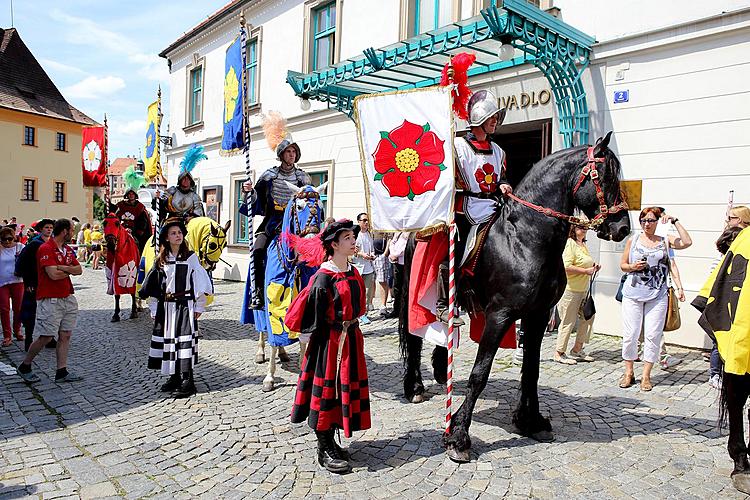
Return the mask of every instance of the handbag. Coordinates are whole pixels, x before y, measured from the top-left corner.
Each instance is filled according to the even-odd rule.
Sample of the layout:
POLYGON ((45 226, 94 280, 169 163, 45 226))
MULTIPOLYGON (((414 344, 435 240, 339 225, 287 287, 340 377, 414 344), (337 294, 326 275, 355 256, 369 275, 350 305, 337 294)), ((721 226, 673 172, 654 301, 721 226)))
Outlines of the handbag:
POLYGON ((622 302, 623 300, 623 287, 626 280, 628 276, 628 274, 623 274, 621 277, 619 285, 616 294, 615 298, 618 302, 622 302))
MULTIPOLYGON (((671 263, 668 267, 668 278, 669 282, 668 293, 668 302, 667 313, 664 326, 663 331, 667 332, 674 331, 680 328, 681 324, 681 321, 679 309, 679 301, 672 283, 671 272, 671 263)), ((669 241, 665 238, 667 249, 669 252, 669 241)))
POLYGON ((679 302, 673 286, 668 287, 668 305, 664 328, 663 331, 668 332, 678 330, 681 326, 681 321, 679 309, 679 302))
POLYGON ((587 321, 594 317, 596 310, 595 305, 592 294, 592 289, 593 285, 597 272, 592 275, 589 285, 588 291, 586 297, 583 302, 581 311, 584 318, 587 321))

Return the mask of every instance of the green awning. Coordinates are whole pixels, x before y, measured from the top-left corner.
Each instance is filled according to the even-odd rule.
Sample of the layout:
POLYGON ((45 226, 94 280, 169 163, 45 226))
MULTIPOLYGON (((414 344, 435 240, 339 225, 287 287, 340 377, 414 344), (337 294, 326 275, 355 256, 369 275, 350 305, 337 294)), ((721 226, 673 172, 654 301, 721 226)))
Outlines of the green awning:
POLYGON ((532 64, 541 70, 550 83, 558 113, 560 129, 566 147, 588 143, 588 110, 581 75, 588 65, 594 38, 585 34, 522 0, 504 0, 501 6, 484 9, 481 14, 379 49, 368 48, 360 55, 308 74, 288 71, 287 81, 298 97, 326 102, 329 107, 351 115, 354 98, 360 94, 425 87, 437 84, 443 67, 453 55, 466 51, 475 53, 477 60, 468 75, 474 76, 524 64, 532 64), (509 61, 499 61, 498 50, 503 43, 511 44, 516 50, 517 56, 509 61))

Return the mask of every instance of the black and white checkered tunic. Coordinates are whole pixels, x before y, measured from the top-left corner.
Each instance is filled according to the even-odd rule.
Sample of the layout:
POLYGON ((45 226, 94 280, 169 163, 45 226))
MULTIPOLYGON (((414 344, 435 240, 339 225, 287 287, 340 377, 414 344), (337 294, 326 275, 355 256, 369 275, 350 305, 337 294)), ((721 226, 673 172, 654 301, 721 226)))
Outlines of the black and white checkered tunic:
POLYGON ((169 294, 177 295, 178 299, 166 300, 164 294, 160 292, 158 300, 151 299, 150 305, 154 321, 148 364, 149 369, 159 369, 162 374, 169 375, 188 372, 197 362, 197 322, 194 313, 203 311, 207 294, 213 293, 211 281, 196 255, 192 253, 185 261, 168 260, 160 276, 161 285, 159 289, 169 294))

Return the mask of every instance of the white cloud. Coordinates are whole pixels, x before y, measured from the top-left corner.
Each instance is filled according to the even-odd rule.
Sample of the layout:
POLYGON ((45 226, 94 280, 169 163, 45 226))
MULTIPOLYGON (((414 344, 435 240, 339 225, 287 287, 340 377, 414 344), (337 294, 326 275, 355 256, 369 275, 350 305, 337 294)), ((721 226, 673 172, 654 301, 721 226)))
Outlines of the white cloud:
POLYGON ((146 131, 146 120, 131 120, 126 122, 115 122, 110 125, 112 135, 121 135, 134 137, 137 136, 141 136, 145 137, 146 131))
POLYGON ((85 78, 77 83, 63 89, 63 94, 70 99, 98 99, 112 95, 126 87, 125 82, 122 78, 113 76, 95 77, 97 76, 90 76, 85 78))
POLYGON ((67 25, 71 28, 66 33, 65 37, 68 42, 78 45, 85 45, 107 50, 112 53, 125 55, 130 63, 139 66, 137 71, 138 75, 149 80, 166 81, 168 77, 168 68, 166 62, 155 54, 143 53, 131 38, 106 29, 91 19, 73 16, 63 12, 58 9, 54 9, 49 13, 53 19, 67 25))
POLYGON ((77 67, 58 62, 53 60, 43 58, 39 60, 40 64, 47 70, 47 69, 63 73, 69 74, 86 75, 87 73, 83 70, 77 67))

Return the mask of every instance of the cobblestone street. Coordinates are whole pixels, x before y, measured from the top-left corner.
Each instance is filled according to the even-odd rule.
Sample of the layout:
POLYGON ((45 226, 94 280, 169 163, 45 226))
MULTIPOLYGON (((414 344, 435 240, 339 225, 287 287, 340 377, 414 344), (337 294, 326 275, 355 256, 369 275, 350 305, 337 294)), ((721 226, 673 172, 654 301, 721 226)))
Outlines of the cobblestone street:
MULTIPOLYGON (((146 312, 139 319, 110 324, 112 298, 105 295, 104 272, 87 269, 75 284, 81 310, 68 365, 86 378, 81 383, 54 384, 55 353, 48 348, 37 357, 34 368, 43 380, 29 387, 13 373, 23 357, 22 341, 0 351, 1 367, 0 498, 123 497, 132 498, 244 497, 409 498, 476 497, 593 498, 739 498, 729 479, 731 463, 716 425, 717 392, 706 383, 708 365, 698 352, 672 349, 684 362, 668 372, 655 368, 653 392, 641 393, 637 386, 624 390, 616 387, 621 371, 619 339, 596 334, 589 349, 597 361, 570 367, 551 362, 552 337, 545 338, 540 383, 542 413, 551 417, 557 441, 545 445, 515 434, 510 417, 518 398, 519 368, 511 364, 511 351, 499 352, 490 380, 474 411, 472 462, 460 466, 447 459, 440 441, 445 389, 429 380, 426 362, 423 366, 428 388, 427 401, 415 406, 401 397, 401 369, 395 320, 377 320, 364 327, 372 403, 373 428, 344 442, 352 454, 353 472, 342 477, 324 472, 315 461, 315 436, 306 425, 290 425, 289 418, 297 369, 297 346, 288 349, 293 360, 279 369, 278 389, 271 393, 260 392, 267 365, 254 364, 257 334, 238 323, 243 284, 218 281, 216 303, 200 320, 203 333, 196 372, 199 395, 177 401, 158 391, 165 378, 145 368, 152 323, 146 312)), ((477 346, 467 340, 457 352, 457 405, 461 400, 477 346)), ((128 317, 129 298, 122 299, 128 317)))

